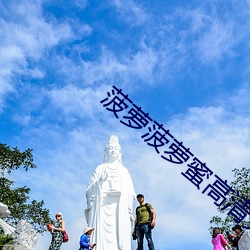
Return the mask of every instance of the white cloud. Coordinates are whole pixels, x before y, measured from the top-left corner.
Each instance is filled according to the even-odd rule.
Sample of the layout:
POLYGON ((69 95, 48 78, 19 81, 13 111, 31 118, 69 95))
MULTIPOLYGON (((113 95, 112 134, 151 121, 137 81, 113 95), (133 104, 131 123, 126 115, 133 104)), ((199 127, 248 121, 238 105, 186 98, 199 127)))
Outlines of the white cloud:
POLYGON ((83 61, 83 68, 82 75, 83 73, 84 82, 88 84, 101 83, 107 82, 111 84, 126 84, 126 86, 133 85, 135 81, 138 82, 141 80, 149 84, 153 83, 154 70, 157 64, 158 56, 156 52, 152 49, 146 46, 142 43, 140 52, 139 50, 134 54, 127 57, 118 58, 110 51, 105 48, 102 49, 101 55, 98 61, 92 62, 83 61))
MULTIPOLYGON (((1 84, 0 95, 2 96, 10 91, 14 91, 15 89, 12 79, 16 74, 23 75, 29 74, 33 77, 40 78, 44 76, 44 72, 35 66, 31 66, 28 61, 32 58, 34 65, 36 60, 40 59, 44 54, 46 49, 50 48, 56 45, 61 41, 72 38, 73 34, 69 25, 53 23, 53 21, 48 22, 42 15, 42 10, 39 1, 31 3, 23 1, 14 4, 11 2, 1 7, 3 12, 10 13, 9 18, 4 18, 0 19, 1 30, 0 35, 1 42, 0 49, 0 64, 1 68, 0 75, 0 80, 1 84)), ((1 105, 2 108, 3 103, 1 105)))
POLYGON ((110 82, 114 81, 117 75, 122 75, 126 70, 127 66, 120 62, 119 61, 111 52, 104 48, 103 47, 100 57, 98 61, 91 62, 83 61, 82 63, 83 67, 83 71, 82 72, 84 80, 87 84, 91 84, 101 82, 107 81, 110 82))
POLYGON ((10 20, 1 20, 1 38, 4 40, 1 44, 2 47, 9 46, 16 46, 22 51, 25 56, 35 58, 39 58, 43 53, 45 49, 53 46, 57 44, 62 40, 71 38, 73 35, 70 28, 67 24, 60 24, 54 23, 51 19, 49 22, 42 16, 42 12, 41 5, 37 3, 29 4, 22 2, 14 6, 9 5, 9 11, 13 13, 10 20), (18 22, 16 22, 16 18, 18 18, 18 22))
POLYGON ((244 117, 232 115, 227 108, 219 107, 205 107, 203 108, 191 108, 185 116, 172 121, 169 124, 174 132, 185 141, 189 142, 198 153, 204 157, 206 161, 208 160, 215 159, 208 165, 213 166, 217 166, 223 170, 223 165, 240 168, 245 163, 249 161, 250 159, 247 152, 249 152, 250 132, 249 128, 250 120, 244 117), (211 150, 213 157, 210 158, 206 152, 211 150))
POLYGON ((191 23, 190 22, 191 27, 191 31, 194 33, 198 32, 198 34, 211 19, 212 18, 208 15, 204 15, 206 14, 199 8, 200 9, 195 9, 192 11, 187 12, 186 15, 189 16, 191 23))
POLYGON ((200 59, 205 63, 209 63, 213 61, 214 60, 219 61, 223 58, 228 56, 232 56, 233 50, 232 50, 235 45, 237 40, 235 36, 234 35, 234 29, 232 25, 230 24, 225 24, 221 23, 217 20, 218 21, 214 20, 211 24, 211 25, 206 31, 199 39, 197 43, 198 49, 198 51, 201 57, 200 59))
POLYGON ((99 88, 93 89, 89 87, 85 88, 77 87, 73 85, 67 85, 66 87, 59 89, 54 89, 49 92, 48 95, 51 99, 53 107, 59 108, 66 115, 72 117, 85 117, 94 118, 96 114, 102 111, 103 109, 100 103, 101 100, 104 99, 107 85, 104 89, 104 86, 100 86, 99 88))
MULTIPOLYGON (((233 94, 224 101, 224 96, 221 96, 219 103, 223 105, 227 105, 228 109, 232 109, 235 113, 239 114, 244 114, 247 121, 247 113, 248 115, 250 111, 248 108, 250 104, 250 85, 248 81, 244 83, 241 86, 235 90, 233 94)), ((248 75, 248 71, 246 74, 248 75)))
MULTIPOLYGON (((180 165, 172 164, 162 159, 152 147, 147 146, 140 137, 142 133, 119 125, 119 120, 109 117, 108 110, 102 114, 102 119, 108 120, 106 125, 93 121, 89 127, 79 123, 75 129, 67 132, 63 131, 57 126, 48 126, 35 131, 30 130, 27 139, 28 143, 34 148, 40 164, 38 171, 26 177, 19 175, 18 179, 24 178, 23 182, 27 183, 27 178, 31 178, 29 182, 35 194, 45 199, 46 205, 53 212, 59 210, 63 211, 71 239, 62 249, 77 248, 81 232, 85 224, 83 212, 85 208, 85 189, 88 181, 96 166, 102 162, 104 146, 110 133, 119 134, 123 152, 123 163, 128 168, 133 180, 136 191, 144 193, 147 201, 153 204, 157 213, 157 226, 154 230, 154 238, 160 250, 165 243, 165 234, 172 234, 168 241, 170 249, 177 244, 181 247, 186 242, 195 242, 199 244, 210 246, 210 236, 208 230, 209 220, 217 211, 212 199, 202 192, 206 185, 211 184, 215 179, 204 180, 200 191, 180 173, 187 169, 186 164, 180 165), (198 233, 194 234, 191 228, 195 228, 198 233), (64 188, 57 189, 60 185, 64 188), (182 241, 177 240, 181 237, 182 241)), ((250 137, 249 122, 243 117, 230 116, 228 120, 228 110, 222 107, 215 107, 191 108, 187 114, 178 116, 174 119, 167 122, 164 127, 169 129, 172 134, 187 147, 216 174, 223 179, 232 180, 231 169, 240 168, 249 164, 250 137)), ((85 108, 83 104, 76 101, 75 105, 71 105, 72 98, 80 100, 85 98, 90 92, 74 88, 67 88, 61 92, 55 92, 55 100, 61 101, 60 106, 68 112, 76 113, 77 107, 85 108)), ((45 238, 40 237, 38 250, 42 249, 42 241, 46 241, 49 246, 50 237, 46 236, 45 238)))
MULTIPOLYGON (((202 5, 198 8, 188 9, 178 8, 174 14, 165 17, 165 22, 160 23, 159 27, 162 29, 160 34, 166 43, 165 47, 169 49, 170 53, 176 56, 176 61, 180 57, 186 65, 187 60, 192 60, 197 57, 203 64, 213 64, 235 55, 236 46, 241 42, 243 36, 239 30, 236 30, 237 22, 233 19, 229 19, 217 12, 216 10, 210 11, 202 5)), ((164 42, 162 46, 164 49, 164 42)))
POLYGON ((121 17, 132 26, 136 26, 144 24, 147 21, 148 17, 147 13, 144 11, 142 7, 137 4, 132 0, 126 0, 128 1, 120 0, 113 0, 113 4, 114 4, 121 17))
POLYGON ((80 8, 83 9, 85 8, 87 4, 87 0, 74 0, 74 4, 80 8))
POLYGON ((142 50, 138 52, 133 56, 131 61, 128 62, 129 70, 128 74, 131 75, 131 79, 135 78, 142 79, 149 84, 151 84, 155 83, 154 80, 154 72, 155 68, 159 62, 158 59, 159 61, 158 53, 153 50, 153 49, 148 47, 144 44, 142 44, 142 50))

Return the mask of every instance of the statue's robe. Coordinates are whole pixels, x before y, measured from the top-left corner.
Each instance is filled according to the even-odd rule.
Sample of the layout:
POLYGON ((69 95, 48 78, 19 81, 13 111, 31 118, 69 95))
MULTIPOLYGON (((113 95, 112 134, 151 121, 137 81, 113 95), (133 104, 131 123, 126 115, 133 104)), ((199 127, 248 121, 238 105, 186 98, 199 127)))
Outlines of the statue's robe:
POLYGON ((127 169, 120 163, 116 165, 116 168, 109 168, 109 163, 105 163, 98 166, 92 176, 86 190, 87 208, 85 211, 85 215, 88 226, 95 228, 91 236, 91 243, 97 243, 95 250, 131 250, 131 229, 133 222, 133 206, 135 198, 135 193, 131 177, 127 169))

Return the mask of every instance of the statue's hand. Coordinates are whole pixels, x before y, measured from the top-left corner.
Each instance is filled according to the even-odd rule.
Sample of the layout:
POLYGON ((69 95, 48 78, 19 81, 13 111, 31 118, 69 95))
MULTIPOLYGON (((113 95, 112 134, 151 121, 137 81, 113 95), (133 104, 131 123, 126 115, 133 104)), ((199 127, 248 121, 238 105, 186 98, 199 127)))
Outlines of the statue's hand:
POLYGON ((90 209, 91 208, 93 204, 92 200, 91 199, 87 205, 87 208, 90 209))
POLYGON ((135 221, 135 220, 132 213, 130 213, 130 221, 133 221, 131 222, 135 221))
POLYGON ((101 180, 104 181, 107 179, 108 175, 106 171, 103 171, 101 180))
POLYGON ((90 209, 92 206, 95 199, 95 195, 92 195, 90 199, 88 200, 87 201, 87 209, 90 209))

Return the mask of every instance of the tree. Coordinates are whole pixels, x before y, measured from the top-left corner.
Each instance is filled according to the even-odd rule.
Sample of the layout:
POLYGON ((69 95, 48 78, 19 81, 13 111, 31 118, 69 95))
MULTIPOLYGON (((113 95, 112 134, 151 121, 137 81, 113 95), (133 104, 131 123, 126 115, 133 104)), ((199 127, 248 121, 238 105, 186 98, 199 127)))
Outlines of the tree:
MULTIPOLYGON (((250 169, 248 168, 243 167, 242 169, 233 169, 232 171, 234 174, 234 181, 232 181, 229 185, 235 192, 230 191, 229 196, 230 197, 234 196, 233 197, 233 199, 228 199, 224 202, 222 206, 217 209, 219 213, 223 213, 224 214, 228 213, 231 208, 242 199, 242 195, 245 199, 249 200, 250 198, 250 169), (223 207, 228 207, 224 210, 222 210, 223 207)), ((230 231, 232 227, 232 226, 236 224, 232 215, 222 217, 218 216, 213 216, 210 221, 211 224, 221 228, 223 232, 224 231, 230 231)), ((249 219, 246 217, 244 221, 240 224, 243 226, 248 226, 249 219)), ((250 205, 248 202, 248 209, 246 209, 249 214, 250 212, 250 205)), ((211 225, 210 230, 213 229, 211 225)))
POLYGON ((36 165, 33 163, 33 159, 32 150, 28 148, 28 149, 23 152, 20 152, 17 147, 11 149, 10 147, 5 144, 0 144, 0 167, 1 165, 0 173, 3 177, 5 171, 9 174, 14 170, 15 170, 23 166, 26 171, 30 168, 36 168, 36 165))
POLYGON ((52 222, 52 220, 49 215, 49 210, 44 207, 44 201, 30 200, 29 194, 31 189, 26 186, 18 188, 14 188, 14 182, 4 177, 7 174, 11 174, 11 172, 18 169, 22 167, 28 172, 28 169, 37 168, 33 161, 32 149, 28 149, 22 152, 16 147, 15 148, 11 148, 5 144, 0 144, 0 202, 6 204, 11 212, 11 216, 5 219, 10 225, 15 226, 19 220, 24 219, 33 226, 37 233, 41 233, 46 230, 45 225, 52 222))

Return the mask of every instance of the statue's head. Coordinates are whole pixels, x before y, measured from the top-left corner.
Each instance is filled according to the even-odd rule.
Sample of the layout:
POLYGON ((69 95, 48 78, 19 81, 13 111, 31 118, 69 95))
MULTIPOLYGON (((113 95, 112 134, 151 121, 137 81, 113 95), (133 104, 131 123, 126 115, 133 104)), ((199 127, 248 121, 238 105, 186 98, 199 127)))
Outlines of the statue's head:
POLYGON ((119 138, 115 135, 111 135, 109 139, 109 141, 105 148, 104 153, 104 162, 115 162, 113 161, 118 160, 120 163, 121 161, 121 153, 122 155, 121 145, 119 143, 119 138))
POLYGON ((10 215, 10 211, 8 210, 8 206, 0 202, 0 218, 4 218, 9 216, 10 215))

